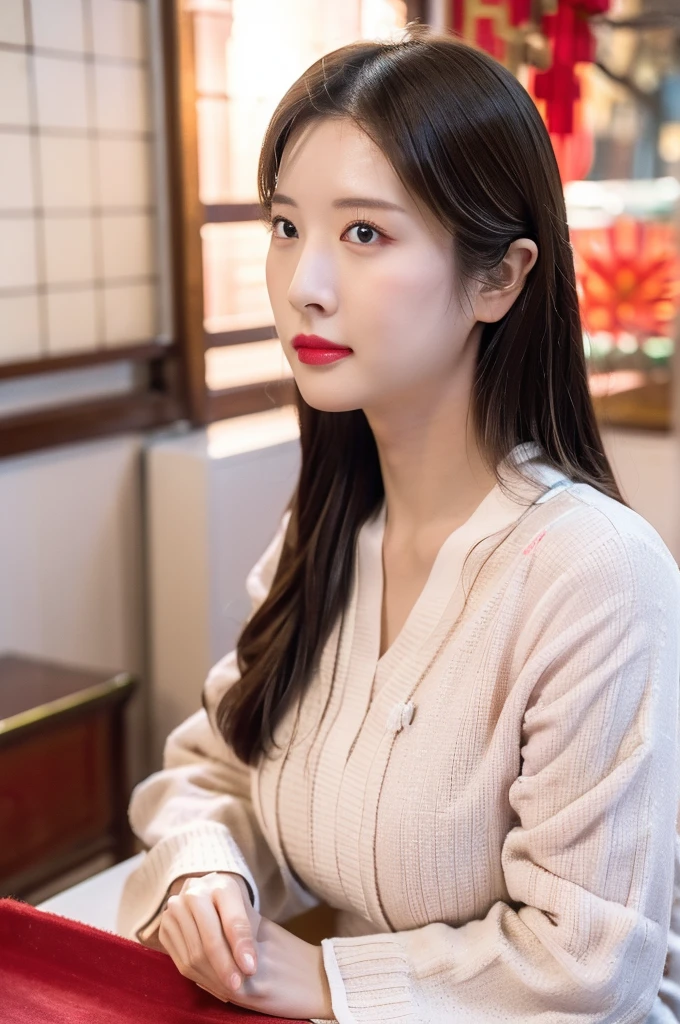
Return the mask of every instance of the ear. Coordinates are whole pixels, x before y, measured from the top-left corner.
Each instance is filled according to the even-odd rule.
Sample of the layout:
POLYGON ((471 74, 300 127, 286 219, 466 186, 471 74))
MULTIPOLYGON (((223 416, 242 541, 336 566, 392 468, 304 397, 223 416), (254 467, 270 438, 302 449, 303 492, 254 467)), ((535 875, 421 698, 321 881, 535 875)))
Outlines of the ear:
POLYGON ((490 323, 500 320, 511 307, 524 286, 526 278, 538 258, 538 247, 532 239, 521 238, 511 243, 498 269, 499 285, 484 285, 479 289, 474 306, 475 317, 479 321, 490 323))

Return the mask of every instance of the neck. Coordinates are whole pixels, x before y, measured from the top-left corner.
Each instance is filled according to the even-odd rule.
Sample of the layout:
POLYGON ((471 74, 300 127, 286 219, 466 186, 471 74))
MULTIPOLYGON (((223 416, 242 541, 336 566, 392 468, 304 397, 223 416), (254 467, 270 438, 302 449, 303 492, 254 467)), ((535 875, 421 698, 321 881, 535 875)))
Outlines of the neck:
POLYGON ((437 396, 429 395, 407 402, 392 402, 385 412, 365 411, 377 445, 385 491, 387 517, 386 530, 396 545, 412 543, 418 538, 426 548, 430 539, 435 545, 439 537, 452 531, 465 522, 496 483, 496 477, 484 463, 472 428, 472 416, 468 414, 471 388, 458 380, 437 396))

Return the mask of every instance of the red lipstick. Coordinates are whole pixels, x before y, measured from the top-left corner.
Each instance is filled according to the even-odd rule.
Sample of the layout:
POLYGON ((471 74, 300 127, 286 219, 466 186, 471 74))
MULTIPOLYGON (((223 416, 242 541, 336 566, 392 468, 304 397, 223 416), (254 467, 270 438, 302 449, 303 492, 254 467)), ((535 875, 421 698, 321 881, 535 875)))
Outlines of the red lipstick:
POLYGON ((298 355, 299 360, 304 363, 314 365, 325 365, 339 360, 351 354, 353 350, 346 346, 341 346, 319 336, 298 334, 293 339, 292 344, 298 355))

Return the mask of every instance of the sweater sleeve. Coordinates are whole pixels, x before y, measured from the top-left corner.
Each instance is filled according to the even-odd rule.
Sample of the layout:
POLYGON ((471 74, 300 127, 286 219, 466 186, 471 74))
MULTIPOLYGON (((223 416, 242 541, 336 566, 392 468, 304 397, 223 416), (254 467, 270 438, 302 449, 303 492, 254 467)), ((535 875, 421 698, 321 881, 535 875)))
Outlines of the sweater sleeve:
POLYGON ((407 1021, 422 1024, 638 1024, 645 1021, 658 992, 666 954, 672 895, 678 797, 678 686, 680 674, 680 574, 666 549, 648 539, 607 533, 607 540, 548 581, 540 605, 515 640, 521 649, 513 684, 526 694, 518 746, 519 773, 507 792, 515 822, 502 844, 502 863, 508 899, 492 904, 483 918, 454 927, 443 921, 406 931, 323 939, 323 954, 336 1018, 342 1024, 407 1021))
MULTIPOLYGON (((149 940, 157 928, 164 900, 173 881, 181 876, 218 870, 238 873, 247 881, 256 910, 273 920, 285 920, 319 902, 311 893, 306 901, 287 887, 257 820, 250 796, 251 769, 235 756, 214 725, 214 712, 224 692, 240 678, 235 649, 222 658, 211 670, 204 686, 204 707, 175 728, 166 739, 162 769, 135 786, 129 806, 129 819, 133 831, 148 849, 141 862, 126 882, 118 908, 117 932, 143 942, 149 940)), ((290 512, 286 512, 271 543, 247 577, 246 588, 251 600, 251 616, 263 602, 269 591, 279 560, 290 512)))

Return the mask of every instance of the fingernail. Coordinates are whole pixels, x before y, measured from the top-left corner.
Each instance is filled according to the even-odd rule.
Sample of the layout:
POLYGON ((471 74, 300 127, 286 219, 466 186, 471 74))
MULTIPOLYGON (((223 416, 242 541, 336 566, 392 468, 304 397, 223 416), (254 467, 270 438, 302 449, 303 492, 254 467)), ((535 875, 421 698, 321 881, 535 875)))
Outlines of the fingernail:
POLYGON ((251 969, 249 970, 254 970, 255 966, 255 962, 253 956, 246 952, 243 956, 243 960, 245 964, 246 968, 251 969))
POLYGON ((232 988, 236 989, 240 986, 241 982, 241 976, 235 972, 232 976, 231 981, 232 988))

